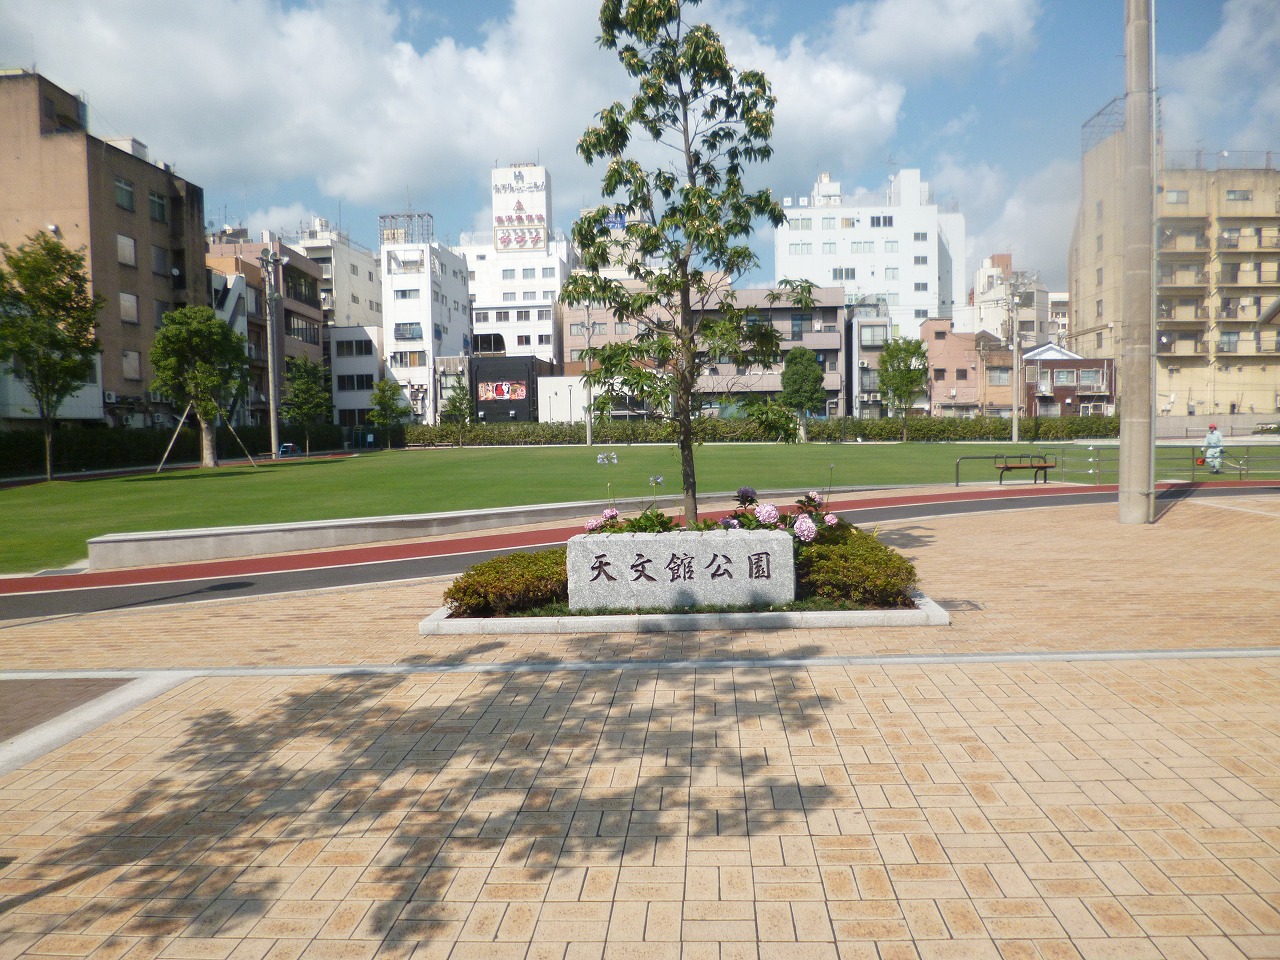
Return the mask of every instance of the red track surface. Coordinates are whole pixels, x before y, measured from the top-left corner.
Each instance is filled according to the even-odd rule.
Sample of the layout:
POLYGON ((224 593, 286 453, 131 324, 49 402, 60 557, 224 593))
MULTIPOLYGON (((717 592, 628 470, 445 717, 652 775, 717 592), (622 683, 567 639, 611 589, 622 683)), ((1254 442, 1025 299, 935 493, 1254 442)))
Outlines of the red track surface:
MULTIPOLYGON (((0 578, 0 595, 4 595, 205 579, 321 568, 561 543, 582 530, 576 525, 532 531, 468 534, 437 541, 371 545, 292 554, 218 560, 108 571, 28 577, 0 578)), ((1067 486, 1030 485, 1026 487, 916 494, 860 499, 833 499, 829 507, 836 512, 899 506, 1088 493, 1116 493, 1117 485, 1067 486)), ((1245 488, 1274 485, 1266 481, 1218 481, 1212 486, 1245 488)), ((706 516, 717 519, 725 512, 707 512, 706 516)), ((1162 490, 1175 485, 1159 484, 1162 490)))

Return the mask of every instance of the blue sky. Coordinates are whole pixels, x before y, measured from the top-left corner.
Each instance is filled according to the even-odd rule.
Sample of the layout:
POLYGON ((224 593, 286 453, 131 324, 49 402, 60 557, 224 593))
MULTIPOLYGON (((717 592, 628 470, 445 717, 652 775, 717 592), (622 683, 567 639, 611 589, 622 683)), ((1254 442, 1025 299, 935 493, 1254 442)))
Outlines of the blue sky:
MULTIPOLYGON (((566 230, 580 206, 598 201, 599 174, 576 158, 573 143, 598 110, 630 91, 617 60, 595 47, 597 0, 473 0, 467 4, 403 0, 0 0, 0 64, 31 66, 89 100, 92 132, 103 137, 134 135, 204 190, 211 220, 289 231, 313 214, 339 221, 358 242, 375 244, 377 214, 414 209, 432 212, 438 235, 448 240, 487 221, 488 173, 494 162, 541 161, 553 175, 556 226, 566 230)), ((918 166, 938 196, 957 200, 967 219, 970 271, 990 252, 1011 251, 1019 268, 1037 269, 1053 288, 1066 287, 1066 250, 1077 203, 1080 125, 1123 89, 1123 0, 708 0, 692 11, 721 30, 736 65, 764 70, 780 98, 774 160, 752 176, 782 194, 806 193, 819 172, 828 171, 846 187, 878 188, 896 167, 918 166)), ((1166 141, 1173 148, 1280 150, 1280 4, 1275 0, 1157 0, 1157 47, 1166 141)), ((753 280, 772 280, 771 234, 765 229, 756 241, 763 263, 753 280)))

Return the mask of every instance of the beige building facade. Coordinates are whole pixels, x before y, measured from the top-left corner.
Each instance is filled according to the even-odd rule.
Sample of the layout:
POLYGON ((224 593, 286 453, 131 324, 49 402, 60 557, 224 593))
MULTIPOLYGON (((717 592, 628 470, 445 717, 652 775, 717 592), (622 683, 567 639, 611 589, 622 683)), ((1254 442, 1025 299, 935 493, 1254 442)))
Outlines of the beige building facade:
POLYGON ((164 313, 179 306, 208 304, 203 241, 204 198, 202 189, 149 158, 145 145, 135 140, 105 141, 89 134, 86 102, 33 72, 0 70, 0 240, 14 247, 42 229, 55 235, 73 249, 83 248, 93 292, 104 300, 96 331, 101 345, 102 418, 115 425, 145 425, 153 412, 166 406, 149 391, 151 372, 148 353, 164 313))
MULTIPOLYGON (((1161 416, 1240 417, 1242 428, 1254 421, 1273 420, 1280 409, 1280 170, 1272 153, 1204 153, 1161 154, 1156 197, 1155 341, 1157 410, 1161 416)), ((1069 256, 1070 331, 1066 346, 1085 357, 1118 358, 1123 314, 1123 136, 1106 125, 1093 136, 1086 131, 1081 203, 1069 256)), ((1103 123, 1103 113, 1090 123, 1103 123)))

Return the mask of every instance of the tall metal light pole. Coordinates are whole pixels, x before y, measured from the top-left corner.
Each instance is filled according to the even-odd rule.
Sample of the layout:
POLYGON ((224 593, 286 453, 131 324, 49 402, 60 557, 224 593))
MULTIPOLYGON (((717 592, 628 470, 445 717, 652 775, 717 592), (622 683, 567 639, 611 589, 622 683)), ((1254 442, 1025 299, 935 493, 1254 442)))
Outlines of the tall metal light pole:
POLYGON ((268 377, 268 401, 272 459, 278 459, 280 452, 277 367, 275 328, 279 294, 274 288, 274 271, 288 262, 288 259, 280 256, 268 247, 262 250, 258 260, 263 273, 267 311, 267 355, 268 377))
POLYGON ((1010 339, 1012 354, 1013 400, 1012 405, 1012 429, 1011 436, 1013 444, 1019 442, 1019 432, 1021 400, 1025 398, 1025 385, 1022 381, 1020 350, 1021 346, 1021 336, 1017 311, 1022 293, 1033 288, 1038 279, 1038 274, 1019 271, 1010 273, 1009 282, 1010 339))
POLYGON ((1123 524, 1146 524, 1154 521, 1154 458, 1152 342, 1154 327, 1152 268, 1154 209, 1153 63, 1154 27, 1154 0, 1127 0, 1125 41, 1126 87, 1124 202, 1123 310, 1121 320, 1120 382, 1122 386, 1119 463, 1119 522, 1123 524))
MULTIPOLYGON (((586 444, 589 448, 593 442, 592 430, 593 426, 592 404, 593 400, 591 386, 589 379, 584 377, 584 386, 586 393, 586 399, 584 410, 586 425, 586 444)), ((591 314, 591 306, 589 302, 586 306, 586 321, 585 330, 587 350, 585 366, 588 375, 590 371, 592 337, 593 329, 591 314)))

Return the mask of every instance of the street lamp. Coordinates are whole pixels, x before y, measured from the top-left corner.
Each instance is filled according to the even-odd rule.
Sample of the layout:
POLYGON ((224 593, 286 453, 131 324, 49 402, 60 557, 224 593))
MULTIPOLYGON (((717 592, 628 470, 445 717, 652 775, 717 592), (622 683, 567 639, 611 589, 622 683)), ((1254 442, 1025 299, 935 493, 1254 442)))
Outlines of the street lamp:
POLYGON ((267 338, 268 400, 272 459, 278 459, 280 451, 277 366, 275 336, 277 305, 280 295, 275 289, 275 270, 287 264, 288 258, 275 253, 270 247, 264 247, 261 252, 258 261, 263 274, 267 312, 266 323, 267 338))

